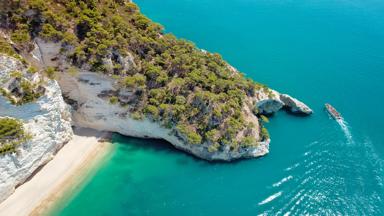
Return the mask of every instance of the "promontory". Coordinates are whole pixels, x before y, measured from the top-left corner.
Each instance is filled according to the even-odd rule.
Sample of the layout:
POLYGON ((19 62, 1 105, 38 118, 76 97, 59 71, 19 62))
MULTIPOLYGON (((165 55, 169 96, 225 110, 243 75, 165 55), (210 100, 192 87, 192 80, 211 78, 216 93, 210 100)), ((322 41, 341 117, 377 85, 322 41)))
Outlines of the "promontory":
POLYGON ((72 136, 72 126, 115 132, 128 136, 164 139, 177 148, 203 159, 209 160, 230 161, 235 159, 260 156, 268 154, 270 139, 267 129, 263 125, 270 115, 283 108, 296 115, 309 115, 313 111, 302 102, 286 94, 282 94, 246 77, 222 59, 220 55, 199 49, 192 43, 164 32, 162 26, 153 22, 141 13, 133 2, 121 0, 12 0, 0 2, 0 172, 0 201, 8 196, 18 184, 23 182, 42 165, 46 163, 72 136))

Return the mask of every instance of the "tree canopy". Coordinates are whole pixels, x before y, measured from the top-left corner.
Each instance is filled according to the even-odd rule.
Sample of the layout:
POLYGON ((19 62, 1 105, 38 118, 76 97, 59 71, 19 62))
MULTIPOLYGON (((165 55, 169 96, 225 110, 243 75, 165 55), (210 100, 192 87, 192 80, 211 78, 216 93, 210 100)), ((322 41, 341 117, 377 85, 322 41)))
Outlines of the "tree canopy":
MULTIPOLYGON (((28 43, 37 36, 49 41, 62 42, 62 51, 72 65, 79 67, 88 66, 93 71, 118 77, 119 83, 122 89, 130 89, 133 93, 132 100, 127 104, 115 97, 108 99, 111 103, 116 104, 127 105, 132 117, 138 119, 146 116, 184 135, 191 144, 198 144, 204 142, 212 143, 211 151, 217 150, 220 146, 239 142, 236 137, 239 132, 246 129, 243 107, 247 106, 245 98, 255 95, 255 89, 265 88, 247 78, 227 64, 219 54, 200 50, 191 42, 183 39, 179 39, 171 34, 165 34, 161 25, 153 22, 141 13, 134 3, 118 0, 23 0, 19 1, 13 0, 8 3, 7 7, 1 9, 0 18, 6 21, 6 28, 11 29, 13 41, 28 48, 28 43), (129 67, 124 65, 126 57, 132 60, 129 67), (113 67, 109 69, 105 63, 106 59, 110 60, 113 67)), ((248 145, 255 143, 250 139, 246 139, 248 145)), ((46 71, 50 75, 54 76, 52 71, 46 71)))

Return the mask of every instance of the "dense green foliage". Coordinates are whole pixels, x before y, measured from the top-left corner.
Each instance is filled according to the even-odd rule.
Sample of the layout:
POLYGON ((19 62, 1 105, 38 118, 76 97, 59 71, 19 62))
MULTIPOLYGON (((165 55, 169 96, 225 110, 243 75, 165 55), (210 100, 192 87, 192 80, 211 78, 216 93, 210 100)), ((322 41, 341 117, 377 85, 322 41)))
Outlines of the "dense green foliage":
POLYGON ((88 64, 92 71, 104 73, 117 78, 122 89, 130 89, 134 95, 129 102, 122 101, 117 97, 108 98, 111 104, 119 103, 126 106, 134 119, 142 119, 144 115, 156 121, 160 121, 165 127, 175 128, 187 138, 190 143, 197 144, 207 141, 212 144, 209 151, 216 151, 222 145, 231 145, 232 149, 238 149, 239 145, 250 146, 257 143, 247 138, 245 143, 235 137, 239 131, 248 131, 255 126, 246 123, 243 113, 243 106, 252 106, 246 102, 247 97, 254 96, 256 89, 268 91, 267 87, 255 83, 233 69, 223 60, 219 54, 214 54, 200 50, 191 42, 177 38, 171 34, 164 34, 160 25, 153 22, 143 15, 135 4, 124 1, 110 0, 53 0, 49 1, 37 0, 14 0, 0 13, 2 19, 6 20, 16 42, 25 45, 29 39, 39 36, 44 39, 53 41, 62 42, 62 52, 66 54, 70 62, 78 68, 88 64), (134 66, 124 67, 121 58, 132 57, 134 66), (110 59, 114 68, 107 69, 104 59, 110 59))
POLYGON ((25 132, 21 121, 11 118, 0 118, 0 155, 2 155, 8 153, 15 152, 18 145, 26 141, 31 138, 30 135, 25 132))

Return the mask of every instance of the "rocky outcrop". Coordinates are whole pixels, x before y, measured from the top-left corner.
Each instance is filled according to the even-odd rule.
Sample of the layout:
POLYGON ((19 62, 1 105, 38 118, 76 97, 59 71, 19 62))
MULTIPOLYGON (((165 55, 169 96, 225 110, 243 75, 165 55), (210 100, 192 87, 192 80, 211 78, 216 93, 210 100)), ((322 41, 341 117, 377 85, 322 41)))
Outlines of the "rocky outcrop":
POLYGON ((288 108, 292 113, 309 115, 310 114, 314 112, 306 105, 302 102, 286 94, 282 94, 280 95, 280 99, 284 104, 284 106, 288 108))
MULTIPOLYGON (((256 126, 252 129, 245 129, 236 135, 236 139, 240 142, 245 136, 254 138, 257 144, 239 148, 237 152, 230 149, 230 145, 221 146, 219 150, 210 151, 211 144, 206 142, 198 144, 193 144, 189 143, 187 138, 173 128, 171 129, 161 126, 161 124, 148 118, 137 120, 131 117, 131 113, 127 107, 137 96, 135 89, 123 88, 115 84, 118 82, 110 76, 92 72, 85 66, 80 69, 78 74, 75 75, 64 72, 71 66, 65 61, 65 57, 59 53, 59 45, 38 39, 33 52, 33 58, 37 60, 43 67, 48 65, 57 67, 65 73, 60 73, 59 83, 62 89, 63 96, 72 107, 72 119, 74 125, 84 127, 114 132, 129 136, 148 138, 156 138, 166 140, 177 148, 190 153, 198 157, 209 160, 221 160, 228 161, 240 158, 263 156, 268 153, 270 140, 260 136, 261 127, 255 112, 263 114, 271 114, 278 111, 284 107, 296 113, 311 113, 310 109, 299 101, 287 95, 283 95, 266 87, 262 87, 255 92, 254 97, 249 97, 242 111, 245 117, 246 124, 251 123, 256 126), (121 104, 112 104, 109 99, 116 96, 121 104), (252 106, 258 109, 253 110, 252 106)), ((132 55, 128 55, 124 60, 118 53, 112 53, 105 61, 105 65, 108 70, 112 70, 116 63, 122 66, 125 71, 133 70, 137 67, 132 55)), ((227 66, 235 73, 239 72, 236 69, 229 65, 227 66)))
POLYGON ((254 97, 255 103, 259 113, 264 114, 272 114, 278 111, 283 108, 284 108, 291 112, 295 114, 308 115, 313 112, 309 107, 302 102, 294 98, 287 94, 281 94, 274 90, 268 89, 262 89, 256 93, 256 96, 254 97))
MULTIPOLYGON (((113 105, 107 100, 99 96, 102 95, 108 95, 108 92, 118 92, 114 85, 115 80, 107 76, 101 75, 96 73, 83 71, 79 73, 76 77, 63 74, 59 80, 60 85, 62 89, 65 98, 76 104, 76 109, 73 110, 72 115, 73 122, 77 126, 115 132, 128 136, 147 138, 152 138, 163 139, 167 141, 177 148, 190 153, 198 157, 208 160, 219 160, 228 161, 240 158, 255 157, 261 156, 267 154, 269 150, 269 139, 263 142, 259 142, 258 147, 253 147, 241 149, 238 152, 229 150, 229 146, 225 149, 213 152, 209 152, 209 143, 195 144, 189 144, 181 134, 176 133, 171 130, 160 125, 160 124, 149 119, 137 120, 131 118, 126 108, 119 105, 113 105)), ((254 117, 252 120, 258 125, 257 118, 249 111, 249 115, 254 117)), ((125 90, 123 95, 129 95, 125 90)))
MULTIPOLYGON (((72 136, 71 121, 71 116, 68 107, 63 100, 60 88, 56 81, 48 80, 44 86, 45 92, 40 98, 33 102, 18 106, 12 105, 7 98, 0 96, 0 116, 4 117, 6 116, 16 118, 20 120, 24 123, 25 130, 33 136, 28 142, 24 143, 19 146, 16 154, 8 154, 0 156, 0 202, 12 194, 16 187, 27 180, 42 166, 47 163, 64 144, 70 140, 72 136)), ((2 88, 10 78, 9 73, 13 71, 18 70, 25 74, 26 68, 17 60, 11 57, 0 55, 0 83, 2 88)), ((39 79, 37 76, 35 79, 39 79)))
MULTIPOLYGON (((59 80, 64 96, 73 106, 72 118, 75 125, 90 128, 115 132, 129 136, 145 138, 156 138, 166 140, 177 148, 190 153, 198 157, 208 160, 221 160, 228 161, 240 158, 255 157, 266 155, 269 151, 269 139, 263 142, 259 142, 257 147, 242 148, 238 151, 230 151, 229 146, 218 151, 210 152, 208 143, 197 144, 193 145, 188 143, 186 138, 180 134, 162 126, 158 123, 149 119, 137 120, 131 118, 128 109, 119 105, 111 104, 108 99, 111 95, 117 95, 120 101, 129 100, 132 95, 132 91, 115 87, 116 80, 104 75, 92 72, 82 71, 76 76, 71 76, 67 74, 62 74, 59 80)), ((264 113, 271 114, 285 107, 296 113, 309 114, 312 112, 305 104, 287 95, 269 89, 258 91, 253 99, 260 113, 264 113)), ((249 110, 245 109, 244 112, 247 117, 249 122, 253 122, 259 128, 258 118, 249 110)), ((256 140, 260 140, 259 135, 259 130, 254 133, 256 140)))

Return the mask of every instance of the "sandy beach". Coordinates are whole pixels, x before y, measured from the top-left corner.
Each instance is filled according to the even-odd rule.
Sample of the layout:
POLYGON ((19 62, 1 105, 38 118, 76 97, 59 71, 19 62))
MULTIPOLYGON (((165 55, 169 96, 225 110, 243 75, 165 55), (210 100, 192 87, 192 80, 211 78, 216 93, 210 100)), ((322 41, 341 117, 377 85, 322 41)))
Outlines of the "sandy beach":
POLYGON ((0 215, 14 216, 35 215, 39 215, 49 209, 55 201, 63 197, 65 192, 82 180, 85 172, 90 171, 93 166, 108 153, 112 145, 104 140, 111 135, 107 132, 101 132, 89 129, 82 128, 74 130, 75 134, 72 140, 61 148, 54 158, 49 162, 28 181, 17 188, 13 194, 0 204, 0 215))

